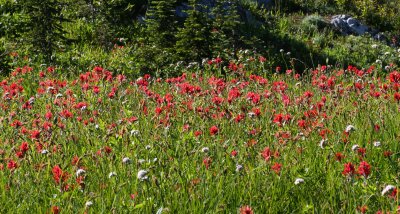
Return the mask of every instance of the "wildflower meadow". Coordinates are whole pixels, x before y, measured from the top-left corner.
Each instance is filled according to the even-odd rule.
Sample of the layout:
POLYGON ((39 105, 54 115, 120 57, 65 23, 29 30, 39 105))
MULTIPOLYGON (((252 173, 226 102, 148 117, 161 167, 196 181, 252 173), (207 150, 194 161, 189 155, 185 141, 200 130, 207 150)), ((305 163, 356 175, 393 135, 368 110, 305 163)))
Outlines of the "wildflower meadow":
POLYGON ((1 213, 399 213, 400 139, 400 72, 393 69, 383 75, 378 67, 372 66, 367 70, 350 66, 346 69, 338 69, 331 66, 320 66, 302 74, 289 70, 279 72, 280 67, 273 71, 263 69, 265 58, 249 57, 244 63, 231 61, 223 70, 221 59, 213 59, 200 66, 182 68, 183 74, 175 77, 163 78, 147 75, 134 79, 118 75, 98 66, 73 78, 65 76, 57 67, 36 68, 27 66, 14 69, 12 73, 1 81, 0 142, 0 181, 1 213))

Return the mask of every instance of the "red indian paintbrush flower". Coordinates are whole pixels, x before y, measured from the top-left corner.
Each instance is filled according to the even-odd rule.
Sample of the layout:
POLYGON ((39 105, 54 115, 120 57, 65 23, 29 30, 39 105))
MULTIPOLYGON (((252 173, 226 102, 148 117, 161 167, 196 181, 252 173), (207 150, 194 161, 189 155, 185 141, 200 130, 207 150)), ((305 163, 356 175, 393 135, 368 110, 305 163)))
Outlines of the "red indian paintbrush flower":
POLYGON ((276 174, 279 174, 281 170, 282 166, 283 165, 279 163, 275 163, 271 168, 276 174))
POLYGON ((269 161, 271 157, 272 152, 271 151, 269 147, 265 147, 261 154, 265 161, 269 161))
POLYGON ((203 163, 206 168, 206 169, 210 169, 209 168, 212 162, 212 159, 209 157, 207 157, 203 159, 203 163))
POLYGON ((370 174, 371 170, 371 166, 365 161, 362 161, 359 166, 358 169, 358 174, 364 176, 366 179, 370 174))
POLYGON ((352 176, 355 172, 355 168, 353 164, 349 162, 350 163, 345 163, 344 165, 344 169, 342 173, 343 175, 348 176, 352 176))
POLYGON ((62 176, 63 172, 61 168, 57 165, 55 166, 54 166, 52 170, 53 176, 53 178, 57 185, 58 183, 59 185, 60 179, 62 176))
POLYGON ((218 134, 219 130, 217 126, 216 127, 215 125, 210 128, 210 133, 211 135, 215 135, 218 134))

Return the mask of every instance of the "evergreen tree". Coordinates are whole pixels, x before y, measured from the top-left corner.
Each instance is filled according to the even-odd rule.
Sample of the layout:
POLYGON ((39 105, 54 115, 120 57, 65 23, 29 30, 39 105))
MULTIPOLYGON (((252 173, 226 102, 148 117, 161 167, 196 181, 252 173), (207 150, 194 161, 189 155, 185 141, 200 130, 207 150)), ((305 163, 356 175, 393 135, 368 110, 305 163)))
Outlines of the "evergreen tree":
POLYGON ((150 44, 162 49, 169 48, 173 47, 175 39, 174 36, 176 32, 176 26, 177 22, 175 16, 175 8, 176 0, 152 0, 147 11, 146 16, 146 31, 145 31, 147 39, 150 44))
POLYGON ((239 45, 240 39, 239 31, 239 27, 243 24, 238 13, 238 5, 237 0, 232 1, 224 0, 218 0, 216 6, 212 12, 213 18, 212 29, 212 36, 213 40, 212 49, 215 55, 219 55, 223 53, 235 52, 239 45))
POLYGON ((25 14, 29 15, 28 36, 28 41, 32 44, 35 51, 45 56, 46 61, 49 62, 53 61, 52 56, 59 46, 59 44, 66 40, 64 36, 65 31, 63 30, 62 23, 68 21, 62 17, 62 10, 65 5, 61 1, 55 0, 25 0, 23 4, 25 14))
POLYGON ((200 61, 202 58, 211 56, 210 44, 211 46, 211 27, 209 15, 206 8, 198 3, 198 0, 189 0, 189 4, 191 8, 187 11, 188 15, 184 23, 184 27, 179 29, 176 36, 177 40, 175 48, 179 59, 184 60, 195 60, 200 61))

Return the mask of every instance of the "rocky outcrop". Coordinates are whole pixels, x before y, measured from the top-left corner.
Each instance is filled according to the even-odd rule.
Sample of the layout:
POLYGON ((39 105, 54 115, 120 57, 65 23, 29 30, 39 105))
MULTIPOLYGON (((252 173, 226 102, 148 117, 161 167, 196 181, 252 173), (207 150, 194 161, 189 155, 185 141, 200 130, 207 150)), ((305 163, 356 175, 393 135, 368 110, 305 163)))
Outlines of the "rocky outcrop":
POLYGON ((358 20, 354 18, 349 15, 334 15, 336 16, 332 16, 330 23, 339 31, 344 35, 355 35, 359 36, 362 35, 367 34, 371 35, 374 39, 381 41, 387 41, 387 38, 381 33, 379 31, 368 26, 363 24, 358 20))
POLYGON ((362 35, 368 33, 372 35, 374 35, 378 32, 375 30, 366 25, 363 25, 360 21, 348 15, 334 15, 331 20, 331 24, 335 27, 344 35, 362 35))

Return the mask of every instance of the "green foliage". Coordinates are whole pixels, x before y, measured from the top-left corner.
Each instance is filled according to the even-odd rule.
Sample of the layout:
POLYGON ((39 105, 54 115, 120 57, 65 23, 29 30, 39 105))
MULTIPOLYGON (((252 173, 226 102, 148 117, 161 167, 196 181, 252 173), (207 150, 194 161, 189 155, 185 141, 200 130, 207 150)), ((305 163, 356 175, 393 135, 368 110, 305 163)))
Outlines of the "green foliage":
POLYGON ((203 58, 211 55, 211 25, 209 15, 206 8, 202 5, 198 4, 198 0, 190 0, 189 4, 191 8, 187 11, 188 15, 186 19, 183 27, 179 29, 176 35, 177 42, 176 43, 175 49, 179 59, 186 60, 194 60, 199 61, 203 58))
POLYGON ((321 16, 317 15, 308 15, 310 16, 306 16, 301 22, 301 28, 306 31, 311 33, 314 32, 320 31, 328 26, 328 24, 321 16))
POLYGON ((11 0, 1 0, 0 3, 0 37, 5 37, 9 39, 19 39, 26 28, 27 26, 27 14, 23 14, 21 5, 15 3, 15 1, 11 0))
POLYGON ((11 69, 11 58, 10 54, 11 54, 9 50, 6 46, 6 42, 2 39, 1 41, 0 39, 0 75, 8 74, 10 69, 11 69))
POLYGON ((176 0, 152 0, 146 14, 146 28, 145 35, 150 45, 154 45, 158 48, 172 48, 175 40, 174 36, 177 28, 177 22, 174 11, 176 0))
POLYGON ((27 37, 29 41, 33 46, 35 52, 44 56, 47 62, 53 61, 53 55, 56 50, 61 47, 62 44, 66 39, 64 35, 65 32, 62 26, 62 23, 68 21, 63 17, 62 12, 65 5, 63 2, 55 0, 26 0, 23 4, 23 12, 29 16, 28 27, 27 37))
POLYGON ((237 1, 232 1, 225 0, 221 1, 218 1, 216 7, 213 8, 212 15, 213 18, 212 23, 212 50, 214 57, 225 53, 226 54, 230 52, 235 52, 239 45, 240 40, 240 36, 239 32, 240 28, 243 24, 238 13, 238 5, 237 1))
POLYGON ((386 45, 367 37, 362 37, 350 36, 341 41, 334 41, 332 44, 332 48, 324 48, 323 50, 330 58, 334 58, 345 66, 350 64, 365 68, 372 64, 374 64, 381 68, 383 68, 391 63, 400 64, 399 55, 396 50, 386 45))

